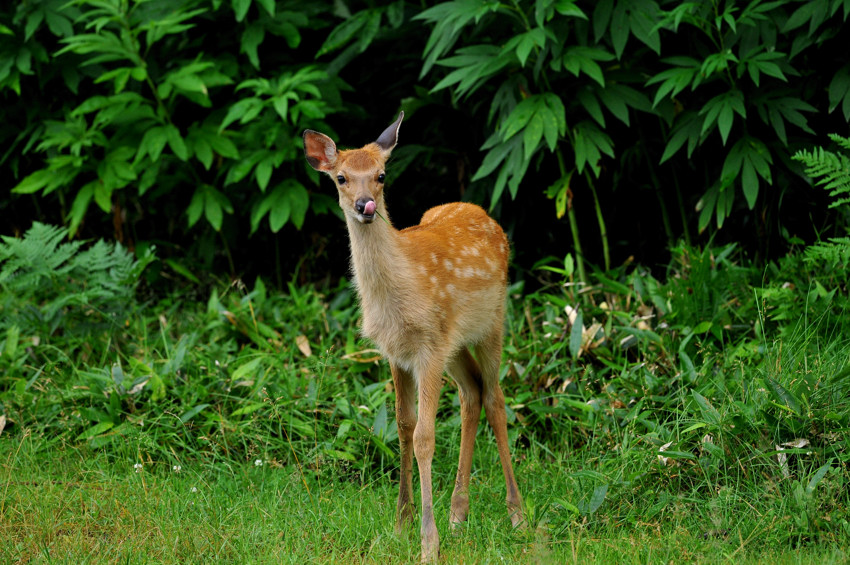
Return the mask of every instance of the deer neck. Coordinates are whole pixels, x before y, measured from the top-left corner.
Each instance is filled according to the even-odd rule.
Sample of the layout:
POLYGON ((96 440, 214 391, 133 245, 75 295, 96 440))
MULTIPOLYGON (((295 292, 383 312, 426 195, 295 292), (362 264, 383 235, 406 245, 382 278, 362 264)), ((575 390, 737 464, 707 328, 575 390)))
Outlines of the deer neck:
POLYGON ((362 305, 366 307, 375 304, 387 305, 396 301, 399 294, 405 286, 404 282, 410 269, 409 263, 402 249, 399 233, 390 222, 385 205, 381 202, 377 210, 379 216, 371 224, 363 224, 347 216, 346 217, 350 240, 352 263, 356 284, 362 305))

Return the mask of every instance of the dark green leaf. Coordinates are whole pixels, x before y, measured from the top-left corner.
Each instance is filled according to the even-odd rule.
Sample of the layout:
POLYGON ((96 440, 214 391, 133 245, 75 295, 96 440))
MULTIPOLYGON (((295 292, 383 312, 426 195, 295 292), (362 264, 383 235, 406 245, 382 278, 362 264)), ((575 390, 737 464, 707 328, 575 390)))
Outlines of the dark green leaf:
POLYGON ((309 194, 304 186, 293 180, 288 189, 288 194, 290 205, 290 219, 295 227, 300 230, 304 223, 305 218, 310 202, 309 194))
POLYGON ((240 100, 231 106, 228 111, 219 128, 219 132, 223 131, 230 124, 237 120, 242 124, 246 123, 252 120, 259 114, 263 107, 262 101, 258 98, 252 97, 240 100))
POLYGON ((274 155, 269 155, 256 164, 255 174, 256 180, 258 185, 262 191, 265 191, 272 174, 274 167, 274 163, 275 159, 274 155))
POLYGON ((759 188, 758 178, 754 167, 750 161, 746 160, 743 165, 741 172, 741 181, 744 195, 750 210, 754 208, 758 194, 759 188))
POLYGON ((31 194, 45 187, 50 181, 54 173, 48 169, 42 169, 32 173, 26 177, 12 189, 12 193, 25 194, 31 194))
POLYGON ((605 120, 601 105, 596 96, 596 91, 603 89, 588 86, 587 88, 583 88, 576 94, 576 98, 584 109, 601 127, 605 128, 605 120))
POLYGON ((185 423, 192 419, 198 414, 205 409, 211 405, 204 403, 193 407, 182 414, 179 418, 181 423, 185 423))
POLYGON ((268 14, 273 17, 275 16, 275 4, 276 4, 275 0, 254 0, 263 7, 268 14))
POLYGON ((847 111, 848 107, 847 102, 850 98, 850 69, 845 66, 840 69, 833 77, 828 87, 829 105, 829 113, 833 112, 840 104, 844 103, 844 116, 846 121, 850 121, 850 115, 847 111))
POLYGON ((526 160, 530 159, 540 142, 543 135, 543 120, 539 113, 535 113, 527 125, 523 133, 523 142, 526 160))
POLYGON ((715 426, 719 425, 722 420, 721 416, 719 413, 705 397, 700 394, 695 390, 693 390, 692 395, 699 407, 704 421, 709 424, 715 426))
POLYGON ((202 187, 197 187, 186 211, 188 218, 188 226, 191 227, 195 225, 203 213, 205 200, 204 191, 202 187))
POLYGON ((580 8, 575 5, 575 0, 555 0, 555 10, 560 14, 564 16, 577 18, 587 20, 588 18, 580 8))
POLYGON ((277 233, 286 223, 289 220, 291 212, 291 203, 287 193, 288 191, 284 189, 277 197, 273 199, 270 210, 269 221, 272 232, 277 233))
POLYGON ((187 148, 183 139, 177 127, 171 124, 167 124, 164 128, 168 144, 174 154, 182 161, 188 160, 189 156, 187 148))
POLYGON ((801 414, 800 403, 796 396, 790 392, 773 379, 769 377, 765 377, 765 381, 769 390, 777 401, 797 414, 801 414))
POLYGON ((595 4, 592 20, 594 35, 594 42, 599 43, 609 25, 614 4, 614 0, 598 0, 595 4))
MULTIPOLYGON (((260 65, 258 50, 259 45, 263 42, 265 35, 265 27, 259 23, 253 23, 245 29, 241 37, 240 52, 244 53, 248 56, 249 60, 254 68, 259 69, 260 65)), ((272 6, 274 5, 272 1, 272 6)))
POLYGON ((370 10, 368 19, 359 34, 358 48, 361 53, 365 51, 372 42, 380 28, 381 12, 380 10, 370 10))
POLYGON ((577 359, 581 349, 583 333, 583 316, 580 308, 577 312, 575 319, 572 324, 569 340, 569 351, 573 359, 577 359))
POLYGON ((240 22, 245 19, 246 16, 252 2, 252 0, 231 0, 232 8, 234 12, 236 21, 240 22))
POLYGON ((68 218, 69 222, 69 231, 71 235, 75 235, 77 230, 83 219, 94 194, 94 188, 98 181, 93 181, 83 186, 77 194, 72 205, 68 218))
POLYGON ((212 148, 205 138, 194 138, 192 146, 192 150, 195 156, 203 165, 206 170, 209 170, 213 161, 213 153, 212 148))
POLYGON ((630 24, 627 11, 627 2, 615 2, 611 18, 611 23, 610 27, 611 39, 617 59, 621 59, 627 42, 629 37, 630 28, 630 24))
POLYGON ((372 10, 363 10, 356 13, 339 24, 333 29, 317 52, 316 57, 319 57, 325 54, 336 50, 342 47, 350 41, 369 21, 372 17, 372 10))

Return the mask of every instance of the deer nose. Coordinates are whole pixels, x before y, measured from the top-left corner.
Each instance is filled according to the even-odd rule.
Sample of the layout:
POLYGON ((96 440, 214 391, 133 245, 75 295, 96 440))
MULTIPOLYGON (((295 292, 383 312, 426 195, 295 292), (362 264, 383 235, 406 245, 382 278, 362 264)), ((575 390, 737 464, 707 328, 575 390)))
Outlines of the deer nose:
POLYGON ((370 216, 374 215, 376 208, 375 201, 371 198, 364 198, 366 197, 358 199, 355 203, 355 208, 357 212, 366 216, 370 216))

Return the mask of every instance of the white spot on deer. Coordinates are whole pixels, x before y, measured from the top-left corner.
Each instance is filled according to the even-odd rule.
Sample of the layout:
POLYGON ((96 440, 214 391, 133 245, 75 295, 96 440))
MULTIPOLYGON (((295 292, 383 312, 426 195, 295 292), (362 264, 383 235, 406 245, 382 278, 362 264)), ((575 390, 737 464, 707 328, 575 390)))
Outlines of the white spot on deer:
POLYGON ((465 246, 461 251, 461 255, 466 256, 470 256, 477 257, 481 255, 480 249, 476 243, 475 245, 465 246))
POLYGON ((447 271, 452 271, 453 267, 453 264, 451 260, 447 259, 445 259, 443 264, 447 271))
POLYGON ((432 252, 430 255, 432 261, 434 265, 438 264, 438 259, 435 253, 432 252))
POLYGON ((427 270, 425 266, 421 264, 418 265, 418 270, 421 276, 427 276, 428 271, 427 270))
POLYGON ((449 295, 454 296, 455 294, 456 288, 453 284, 449 284, 446 286, 446 290, 449 295))
POLYGON ((438 281, 437 277, 435 275, 431 275, 429 278, 430 282, 434 285, 436 285, 438 281))

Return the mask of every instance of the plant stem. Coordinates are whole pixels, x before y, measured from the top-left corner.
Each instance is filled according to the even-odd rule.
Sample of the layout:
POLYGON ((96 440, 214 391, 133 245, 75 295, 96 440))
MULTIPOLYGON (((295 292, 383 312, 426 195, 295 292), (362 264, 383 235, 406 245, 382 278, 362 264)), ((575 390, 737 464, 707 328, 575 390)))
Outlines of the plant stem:
POLYGON ((673 175, 673 182, 682 223, 682 231, 685 242, 688 246, 691 246, 691 240, 689 231, 687 215, 685 209, 680 186, 676 175, 673 175))
MULTIPOLYGON (((573 242, 579 278, 582 283, 587 284, 588 280, 584 264, 584 255, 582 249, 575 212, 571 201, 568 200, 567 210, 573 242)), ((568 178, 563 156, 559 146, 555 152, 557 157, 560 171, 561 178, 565 183, 568 178)))
MULTIPOLYGON (((673 233, 667 208, 661 190, 661 184, 658 177, 654 163, 647 149, 647 144, 643 134, 640 137, 640 145, 645 158, 647 167, 652 185, 653 191, 658 201, 661 212, 662 220, 668 243, 668 247, 672 248, 675 242, 675 237, 673 233)), ((684 225, 682 229, 687 229, 684 225)))
POLYGON ((593 197, 596 214, 600 230, 600 235, 602 244, 605 269, 607 271, 611 269, 610 260, 610 253, 607 235, 607 229, 602 212, 600 203, 592 177, 590 175, 588 168, 585 168, 585 176, 587 183, 590 188, 593 197))

